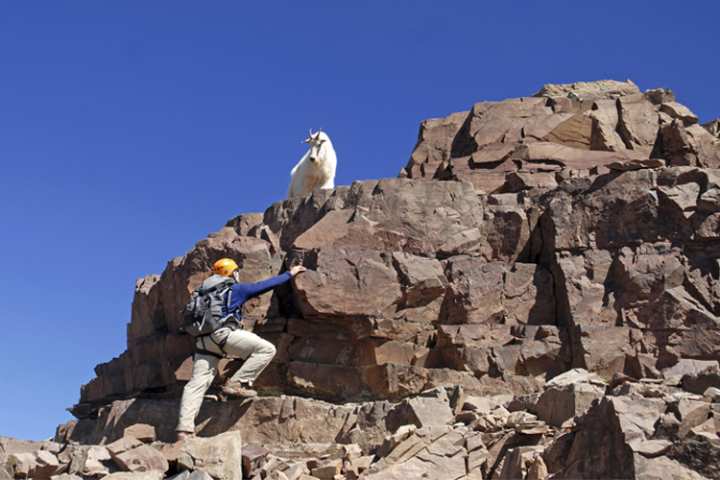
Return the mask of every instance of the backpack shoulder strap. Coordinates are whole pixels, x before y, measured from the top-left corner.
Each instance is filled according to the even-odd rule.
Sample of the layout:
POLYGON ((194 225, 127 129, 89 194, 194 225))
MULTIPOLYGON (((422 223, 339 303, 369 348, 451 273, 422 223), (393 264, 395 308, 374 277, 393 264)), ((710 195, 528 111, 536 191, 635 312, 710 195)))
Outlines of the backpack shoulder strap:
POLYGON ((214 279, 211 276, 206 282, 198 288, 198 292, 202 295, 213 292, 219 289, 227 287, 229 288, 234 283, 234 280, 230 278, 226 278, 214 279))
POLYGON ((232 300, 232 285, 228 285, 226 289, 222 293, 222 295, 225 295, 225 307, 228 311, 232 300))

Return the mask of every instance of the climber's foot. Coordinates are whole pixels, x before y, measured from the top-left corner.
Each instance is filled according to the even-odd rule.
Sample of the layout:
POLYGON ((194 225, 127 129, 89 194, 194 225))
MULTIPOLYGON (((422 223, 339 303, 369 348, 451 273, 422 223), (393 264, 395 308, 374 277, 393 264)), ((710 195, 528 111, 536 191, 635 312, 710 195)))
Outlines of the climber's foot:
POLYGON ((229 397, 233 397, 252 398, 257 396, 257 391, 256 391, 241 383, 229 383, 222 386, 221 389, 222 393, 229 397))
POLYGON ((179 442, 183 442, 189 439, 194 437, 194 433, 192 432, 178 431, 177 434, 176 441, 179 442))

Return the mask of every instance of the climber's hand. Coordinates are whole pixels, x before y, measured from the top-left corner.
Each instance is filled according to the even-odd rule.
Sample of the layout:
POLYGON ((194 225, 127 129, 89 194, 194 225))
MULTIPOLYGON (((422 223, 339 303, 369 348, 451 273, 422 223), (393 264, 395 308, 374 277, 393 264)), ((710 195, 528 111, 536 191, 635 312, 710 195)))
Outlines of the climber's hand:
POLYGON ((291 276, 293 276, 293 277, 300 273, 304 272, 307 270, 304 266, 298 265, 291 267, 290 272, 291 276))

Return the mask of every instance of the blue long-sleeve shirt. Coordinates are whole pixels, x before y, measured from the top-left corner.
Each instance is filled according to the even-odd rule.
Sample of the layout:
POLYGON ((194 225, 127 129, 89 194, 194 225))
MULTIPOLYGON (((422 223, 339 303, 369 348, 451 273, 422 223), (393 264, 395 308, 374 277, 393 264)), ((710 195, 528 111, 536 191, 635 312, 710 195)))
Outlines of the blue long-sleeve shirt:
POLYGON ((249 299, 264 293, 288 281, 292 278, 290 272, 286 272, 277 276, 255 283, 237 283, 231 286, 231 296, 227 314, 233 313, 240 309, 245 302, 249 299))

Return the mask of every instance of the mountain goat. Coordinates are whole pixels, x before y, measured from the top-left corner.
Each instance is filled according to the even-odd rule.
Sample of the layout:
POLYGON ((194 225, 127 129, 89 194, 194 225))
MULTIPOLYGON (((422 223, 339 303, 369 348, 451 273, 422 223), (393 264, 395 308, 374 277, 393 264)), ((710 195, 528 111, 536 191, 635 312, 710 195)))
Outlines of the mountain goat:
POLYGON ((310 147, 291 171, 291 180, 287 197, 305 196, 317 188, 330 189, 334 188, 334 182, 337 160, 336 153, 328 135, 321 130, 315 133, 310 130, 309 136, 305 141, 310 147))

